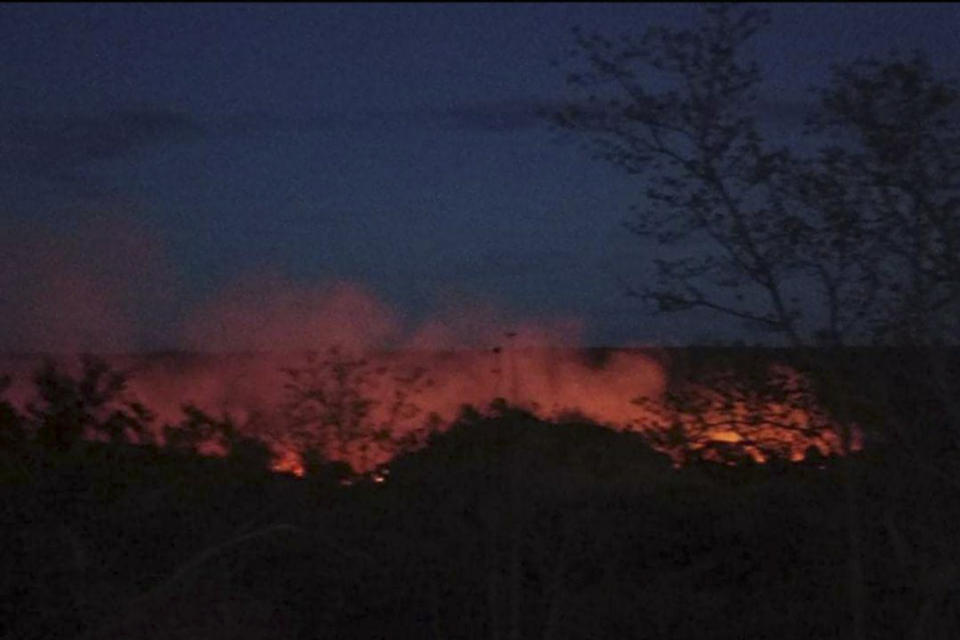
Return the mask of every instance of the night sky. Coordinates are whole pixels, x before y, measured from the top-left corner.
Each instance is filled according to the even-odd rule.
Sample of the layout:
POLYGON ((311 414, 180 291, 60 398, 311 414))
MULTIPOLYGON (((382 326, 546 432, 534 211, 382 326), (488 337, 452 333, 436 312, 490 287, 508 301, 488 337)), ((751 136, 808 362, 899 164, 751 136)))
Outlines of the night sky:
MULTIPOLYGON (((465 305, 495 309, 511 317, 580 319, 588 344, 671 343, 703 340, 728 331, 704 316, 650 318, 640 303, 624 296, 617 276, 639 284, 652 273, 647 259, 656 249, 624 234, 619 225, 644 186, 591 157, 577 139, 550 130, 534 113, 567 97, 564 68, 550 65, 574 44, 569 30, 575 25, 613 35, 654 25, 690 25, 699 12, 694 5, 129 5, 0 6, 0 194, 0 301, 0 350, 43 350, 74 346, 90 349, 203 348, 189 327, 227 292, 242 289, 250 300, 282 290, 320 296, 344 281, 367 292, 408 325, 465 305)), ((895 49, 925 49, 938 69, 953 74, 960 68, 960 4, 822 5, 771 6, 773 23, 754 44, 764 69, 771 122, 798 122, 809 102, 808 87, 824 83, 831 63, 895 49)))

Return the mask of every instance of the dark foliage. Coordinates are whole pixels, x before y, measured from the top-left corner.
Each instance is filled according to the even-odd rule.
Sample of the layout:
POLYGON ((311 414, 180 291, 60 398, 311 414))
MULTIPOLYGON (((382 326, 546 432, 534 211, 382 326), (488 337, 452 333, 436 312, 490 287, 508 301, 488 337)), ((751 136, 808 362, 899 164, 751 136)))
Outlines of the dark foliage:
MULTIPOLYGON (((909 454, 877 445, 845 466, 815 456, 800 464, 722 465, 701 461, 676 470, 640 436, 574 421, 550 425, 502 403, 483 413, 467 408, 458 423, 369 477, 357 477, 313 452, 304 478, 268 473, 263 445, 239 437, 231 423, 187 409, 182 437, 163 448, 145 438, 146 422, 127 428, 128 438, 97 438, 114 412, 94 415, 103 386, 84 385, 49 366, 36 378, 46 403, 21 416, 8 403, 0 404, 4 425, 0 600, 3 638, 357 638, 411 637, 514 638, 647 638, 840 637, 850 626, 844 588, 847 572, 845 477, 852 471, 858 478, 863 529, 860 539, 871 637, 955 637, 960 629, 960 612, 949 596, 956 564, 929 565, 928 557, 952 558, 951 538, 944 527, 960 516, 951 491, 916 472, 909 454), (61 421, 72 414, 95 436, 52 447, 66 438, 41 436, 40 427, 77 430, 61 421), (199 456, 184 442, 210 436, 229 447, 226 457, 199 456)), ((109 381, 112 374, 92 366, 83 375, 109 381)), ((686 365, 690 375, 706 354, 686 365)))
MULTIPOLYGON (((866 58, 836 64, 804 127, 784 131, 782 123, 765 119, 760 66, 750 55, 750 41, 770 23, 764 8, 726 3, 705 6, 700 24, 688 29, 653 27, 617 38, 575 30, 567 80, 572 99, 546 115, 558 128, 580 134, 596 157, 638 177, 642 196, 625 228, 662 252, 654 261, 658 281, 626 289, 665 314, 701 310, 743 322, 794 348, 791 358, 801 377, 772 375, 763 365, 709 372, 709 394, 688 379, 667 394, 664 408, 680 416, 669 431, 656 433, 662 444, 680 451, 686 459, 743 457, 744 443, 768 455, 778 453, 763 441, 752 407, 782 396, 826 398, 844 452, 855 448, 858 421, 898 460, 897 470, 886 479, 890 535, 913 550, 896 554, 908 571, 910 589, 929 594, 905 635, 923 637, 947 591, 918 576, 943 570, 956 580, 957 552, 948 544, 930 546, 930 539, 949 540, 949 529, 942 524, 908 535, 895 524, 896 495, 922 487, 938 496, 951 487, 957 500, 956 464, 960 441, 956 354, 960 313, 960 119, 960 83, 939 73, 922 53, 866 58), (697 434, 716 425, 715 406, 746 408, 730 431, 738 446, 698 447, 697 434), (888 351, 838 348, 866 345, 897 347, 888 351), (811 347, 836 347, 830 355, 811 347)), ((842 464, 847 574, 842 585, 850 615, 849 638, 866 639, 875 614, 869 561, 870 525, 862 503, 870 499, 851 464, 842 464)), ((784 426, 797 432, 810 426, 805 420, 784 426)))

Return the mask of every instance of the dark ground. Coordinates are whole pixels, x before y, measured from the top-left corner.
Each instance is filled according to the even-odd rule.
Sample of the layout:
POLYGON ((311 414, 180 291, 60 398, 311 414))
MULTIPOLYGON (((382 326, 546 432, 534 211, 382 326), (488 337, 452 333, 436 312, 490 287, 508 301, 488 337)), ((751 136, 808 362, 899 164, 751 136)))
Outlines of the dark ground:
POLYGON ((111 443, 39 436, 83 416, 48 405, 45 415, 19 416, 3 405, 0 637, 7 639, 104 638, 357 638, 571 638, 852 638, 858 618, 868 638, 960 638, 960 567, 954 526, 960 519, 960 476, 933 423, 943 415, 914 376, 914 390, 898 402, 930 436, 909 440, 874 437, 863 453, 842 458, 730 466, 698 462, 677 470, 637 434, 617 433, 587 424, 547 424, 507 407, 491 418, 467 412, 459 423, 423 448, 395 459, 383 483, 332 464, 313 464, 304 479, 266 472, 266 458, 253 442, 238 442, 227 458, 209 458, 116 439, 111 443))

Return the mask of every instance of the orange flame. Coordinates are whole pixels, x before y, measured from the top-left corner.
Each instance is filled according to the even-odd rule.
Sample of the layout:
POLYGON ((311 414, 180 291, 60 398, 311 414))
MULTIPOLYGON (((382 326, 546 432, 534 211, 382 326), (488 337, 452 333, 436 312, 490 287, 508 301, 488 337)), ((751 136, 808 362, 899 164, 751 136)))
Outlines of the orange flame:
MULTIPOLYGON (((652 436, 651 443, 679 464, 692 455, 722 462, 724 447, 761 463, 776 455, 794 461, 802 460, 811 446, 825 456, 844 454, 843 438, 824 411, 811 402, 795 405, 783 400, 769 401, 760 396, 734 399, 718 389, 697 389, 702 404, 695 414, 670 409, 662 403, 668 383, 666 371, 650 352, 638 350, 610 350, 530 349, 511 350, 382 352, 377 354, 330 352, 313 357, 268 355, 199 360, 188 366, 181 363, 175 380, 158 366, 144 366, 131 385, 148 406, 168 407, 167 420, 175 420, 173 408, 186 399, 211 414, 230 414, 243 428, 245 424, 274 450, 273 470, 298 475, 304 474, 303 451, 312 445, 331 459, 345 461, 361 473, 384 465, 400 448, 423 441, 425 425, 443 431, 456 420, 463 404, 483 409, 499 398, 546 421, 576 416, 613 429, 639 431, 656 436, 679 426, 685 442, 671 444, 652 436), (283 364, 303 375, 298 397, 285 387, 291 376, 280 371, 283 364), (324 394, 327 407, 315 399, 324 394), (300 418, 299 426, 293 424, 292 415, 300 418)), ((854 429, 848 449, 854 451, 862 448, 862 436, 854 429)))
MULTIPOLYGON (((575 416, 615 429, 645 432, 653 444, 679 463, 692 454, 708 459, 722 459, 721 448, 732 448, 762 463, 772 454, 799 461, 810 446, 829 456, 861 447, 859 432, 845 439, 809 396, 799 375, 784 376, 802 402, 772 401, 760 395, 732 395, 718 388, 694 389, 701 400, 696 411, 671 410, 665 400, 675 385, 653 352, 634 349, 581 350, 567 347, 579 343, 580 322, 562 319, 551 323, 506 322, 488 308, 473 306, 449 311, 404 334, 390 309, 357 286, 342 282, 323 289, 291 285, 276 276, 245 279, 206 306, 188 334, 198 346, 220 352, 216 355, 111 358, 113 367, 129 372, 131 394, 157 414, 158 424, 177 424, 183 419, 182 406, 191 404, 212 417, 228 415, 243 433, 264 442, 273 450, 275 471, 304 474, 303 454, 311 448, 332 459, 346 461, 357 471, 369 471, 385 463, 399 450, 422 443, 426 429, 445 429, 457 419, 464 404, 483 410, 498 398, 548 421, 575 416), (666 434, 681 433, 683 442, 671 442, 666 434)), ((20 384, 12 393, 25 401, 24 383, 31 378, 20 360, 20 384)), ((212 442, 203 452, 221 456, 226 450, 212 442)))
MULTIPOLYGON (((668 386, 667 372, 651 352, 639 350, 589 350, 530 348, 462 351, 329 352, 317 354, 178 357, 172 361, 159 358, 113 363, 134 372, 128 385, 133 395, 158 414, 159 423, 176 424, 182 417, 180 406, 188 402, 211 416, 228 415, 244 434, 260 439, 273 450, 272 470, 302 476, 306 472, 302 454, 311 446, 330 459, 348 462, 359 473, 382 467, 400 450, 421 444, 429 430, 444 430, 457 419, 464 404, 483 410, 499 399, 549 422, 574 416, 616 430, 639 431, 650 436, 651 445, 670 456, 677 466, 694 457, 721 462, 747 457, 761 464, 774 455, 793 461, 802 460, 811 447, 825 457, 862 449, 862 434, 854 427, 845 438, 828 415, 811 400, 799 375, 782 367, 775 369, 804 401, 793 404, 783 398, 772 401, 755 392, 735 396, 716 388, 695 388, 696 411, 672 410, 664 401, 668 386), (670 441, 666 434, 681 433, 681 441, 670 441), (295 374, 300 376, 298 385, 290 385, 295 374)), ((228 453, 222 442, 202 443, 199 454, 222 456, 228 453)))

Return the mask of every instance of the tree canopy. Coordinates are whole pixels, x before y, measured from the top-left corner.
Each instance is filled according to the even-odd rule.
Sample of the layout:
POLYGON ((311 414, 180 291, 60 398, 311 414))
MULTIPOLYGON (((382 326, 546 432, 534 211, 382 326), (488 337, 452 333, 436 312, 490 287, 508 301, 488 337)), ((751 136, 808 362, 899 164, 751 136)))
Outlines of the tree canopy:
POLYGON ((556 126, 585 135, 598 157, 644 179, 645 195, 624 227, 667 248, 656 261, 657 283, 629 289, 665 312, 706 309, 743 320, 793 346, 813 344, 937 344, 956 341, 960 291, 960 128, 958 124, 959 89, 955 80, 940 77, 923 54, 860 59, 835 65, 829 85, 821 89, 802 129, 782 131, 765 119, 769 105, 758 63, 749 57, 749 42, 770 23, 766 12, 757 8, 723 4, 706 7, 701 25, 691 29, 650 28, 640 37, 626 35, 618 39, 576 31, 568 83, 574 95, 548 116, 556 126))

